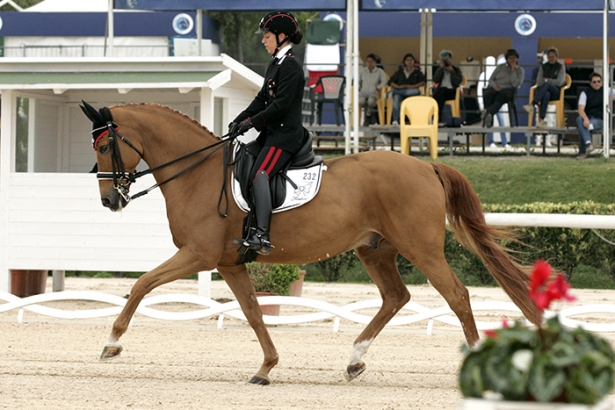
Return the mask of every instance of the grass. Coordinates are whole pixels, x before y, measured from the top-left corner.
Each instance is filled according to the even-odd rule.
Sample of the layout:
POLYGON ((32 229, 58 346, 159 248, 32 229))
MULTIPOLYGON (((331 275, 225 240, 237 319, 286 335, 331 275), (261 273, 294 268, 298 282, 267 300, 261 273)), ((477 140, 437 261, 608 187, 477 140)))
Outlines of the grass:
POLYGON ((458 156, 448 157, 439 157, 436 161, 453 166, 465 175, 479 195, 483 203, 492 204, 523 204, 537 202, 565 203, 590 200, 599 203, 609 204, 615 202, 615 159, 596 158, 580 161, 571 158, 527 157, 462 157, 458 156))

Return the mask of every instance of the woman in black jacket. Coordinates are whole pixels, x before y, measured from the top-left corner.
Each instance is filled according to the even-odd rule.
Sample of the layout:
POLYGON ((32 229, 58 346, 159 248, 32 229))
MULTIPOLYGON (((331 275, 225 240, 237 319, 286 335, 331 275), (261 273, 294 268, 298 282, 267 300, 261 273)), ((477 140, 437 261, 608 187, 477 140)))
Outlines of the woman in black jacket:
POLYGON ((292 53, 291 44, 299 44, 304 36, 298 29, 298 22, 291 13, 282 11, 269 12, 261 21, 257 34, 263 33, 262 43, 273 58, 267 69, 263 86, 248 108, 236 117, 229 126, 230 136, 242 134, 253 127, 260 132, 257 141, 262 147, 251 174, 252 195, 255 209, 256 227, 251 230, 247 238, 236 238, 235 243, 253 250, 262 255, 268 255, 273 247, 270 242, 269 233, 272 205, 269 183, 269 177, 280 170, 302 146, 304 135, 304 129, 302 123, 302 103, 305 81, 302 65, 292 53))
POLYGON ((461 71, 458 67, 453 65, 451 59, 453 54, 448 50, 442 50, 440 54, 440 66, 433 75, 433 81, 437 86, 433 93, 433 98, 438 102, 439 116, 440 121, 442 121, 442 111, 446 100, 455 99, 456 94, 456 90, 461 84, 463 80, 461 71))

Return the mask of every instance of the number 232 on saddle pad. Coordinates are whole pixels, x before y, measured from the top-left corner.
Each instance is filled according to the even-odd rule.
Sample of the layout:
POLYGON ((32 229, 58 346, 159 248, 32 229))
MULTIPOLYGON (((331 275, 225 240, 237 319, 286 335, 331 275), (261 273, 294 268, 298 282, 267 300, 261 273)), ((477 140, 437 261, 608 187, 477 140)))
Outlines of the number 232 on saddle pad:
MULTIPOLYGON (((299 154, 294 157, 288 165, 272 178, 270 183, 274 207, 273 214, 298 207, 307 203, 315 197, 319 190, 322 178, 322 172, 327 170, 322 157, 313 155, 313 151, 306 157, 301 158, 302 149, 299 154)), ((239 208, 246 212, 250 211, 249 202, 246 198, 248 183, 248 176, 255 160, 254 154, 249 151, 259 151, 250 149, 250 144, 237 143, 234 150, 234 164, 232 179, 232 195, 239 208)))

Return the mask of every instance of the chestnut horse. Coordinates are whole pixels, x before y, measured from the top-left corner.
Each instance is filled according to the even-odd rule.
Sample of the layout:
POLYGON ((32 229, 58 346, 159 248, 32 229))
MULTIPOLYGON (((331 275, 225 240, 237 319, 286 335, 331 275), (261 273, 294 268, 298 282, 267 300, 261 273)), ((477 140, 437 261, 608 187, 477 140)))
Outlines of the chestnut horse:
MULTIPOLYGON (((397 269, 396 258, 399 253, 413 263, 439 292, 459 319, 468 345, 474 345, 479 339, 468 292, 449 266, 444 255, 446 219, 459 242, 479 256, 490 272, 528 319, 535 324, 541 323, 541 313, 529 298, 527 270, 513 261, 498 241, 509 236, 507 232, 487 225, 478 196, 460 172, 444 164, 423 162, 412 157, 389 151, 373 151, 327 160, 319 193, 312 201, 296 209, 275 214, 272 219, 271 238, 275 246, 270 255, 258 257, 261 262, 296 264, 320 261, 354 249, 381 293, 382 306, 372 320, 355 340, 345 376, 350 381, 364 371, 366 366, 362 358, 380 331, 410 299, 410 294, 397 269)), ((242 235, 242 222, 246 214, 222 193, 230 191, 230 170, 225 152, 233 142, 215 136, 196 121, 167 107, 153 104, 130 104, 97 110, 84 102, 83 110, 93 123, 100 192, 103 205, 113 211, 119 211, 128 204, 130 182, 135 180, 135 170, 141 158, 149 165, 166 201, 167 214, 174 243, 179 249, 174 256, 137 280, 122 311, 114 322, 110 337, 100 357, 103 361, 118 356, 122 349, 119 341, 143 297, 157 287, 200 271, 216 269, 228 284, 259 341, 264 354, 264 361, 249 383, 270 384, 269 373, 278 362, 278 354, 262 318, 262 313, 244 264, 237 265, 237 246, 232 241, 242 235)))

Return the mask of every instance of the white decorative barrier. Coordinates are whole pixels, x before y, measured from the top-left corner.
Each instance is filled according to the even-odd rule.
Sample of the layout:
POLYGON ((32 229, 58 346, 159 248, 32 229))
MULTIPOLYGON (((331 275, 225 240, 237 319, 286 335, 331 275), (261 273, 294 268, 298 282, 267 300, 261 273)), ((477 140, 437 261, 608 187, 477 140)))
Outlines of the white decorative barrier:
MULTIPOLYGON (((17 318, 19 323, 23 323, 24 310, 42 315, 64 319, 86 319, 118 315, 126 302, 125 298, 104 293, 89 291, 71 291, 50 293, 21 298, 0 290, 0 300, 7 302, 0 305, 0 313, 19 309, 17 318), (116 306, 106 308, 79 310, 66 310, 42 306, 43 302, 82 300, 106 303, 116 306)), ((242 320, 246 320, 237 301, 222 303, 201 296, 189 294, 169 294, 145 297, 137 309, 137 313, 151 318, 167 320, 188 320, 201 319, 219 315, 217 328, 222 328, 225 315, 242 320), (149 306, 166 303, 183 303, 206 307, 188 312, 173 312, 155 309, 149 306)), ((352 303, 341 307, 327 302, 301 297, 273 296, 258 297, 260 305, 287 305, 311 308, 317 311, 313 313, 282 316, 264 316, 265 323, 271 325, 301 324, 334 318, 333 331, 338 332, 341 318, 360 324, 368 324, 373 317, 355 312, 370 308, 379 308, 382 302, 379 298, 352 303)), ((460 323, 448 306, 429 308, 414 302, 409 302, 402 308, 415 314, 398 315, 391 320, 387 326, 398 326, 427 321, 427 333, 431 334, 434 321, 454 326, 461 327, 460 323)), ((558 312, 546 311, 545 318, 559 314, 562 324, 569 327, 581 326, 589 331, 606 332, 615 332, 615 322, 607 323, 596 323, 573 320, 571 316, 591 314, 615 314, 615 304, 595 304, 564 309, 558 312)), ((472 311, 504 311, 520 313, 519 309, 511 302, 472 302, 472 311)), ((477 322, 478 330, 497 329, 503 325, 499 319, 497 322, 477 322)))

